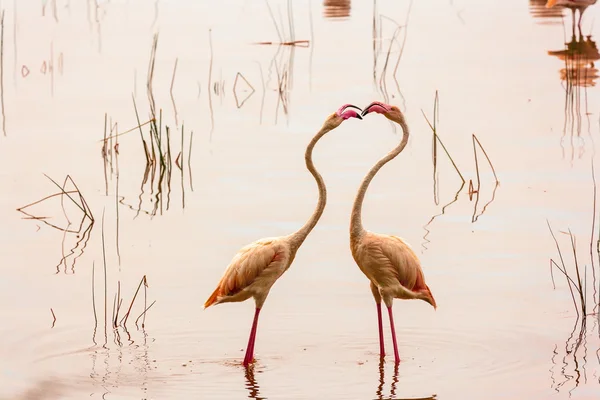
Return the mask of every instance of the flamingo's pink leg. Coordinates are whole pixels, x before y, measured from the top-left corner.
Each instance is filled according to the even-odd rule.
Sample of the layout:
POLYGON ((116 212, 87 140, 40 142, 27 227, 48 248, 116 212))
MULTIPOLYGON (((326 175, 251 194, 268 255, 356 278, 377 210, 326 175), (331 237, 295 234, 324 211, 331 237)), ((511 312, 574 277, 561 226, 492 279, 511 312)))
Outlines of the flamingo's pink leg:
POLYGON ((259 314, 260 312, 260 308, 256 308, 253 323, 250 334, 247 348, 245 357, 243 363, 244 366, 246 367, 253 362, 254 357, 254 349, 257 327, 259 314))
POLYGON ((395 329, 393 318, 392 307, 388 307, 388 311, 389 317, 392 336, 393 342, 395 361, 397 365, 400 361, 399 355, 397 347, 397 343, 395 329))
POLYGON ((379 334, 380 354, 381 358, 385 357, 384 342, 383 333, 382 318, 381 303, 376 303, 377 308, 378 322, 379 334))

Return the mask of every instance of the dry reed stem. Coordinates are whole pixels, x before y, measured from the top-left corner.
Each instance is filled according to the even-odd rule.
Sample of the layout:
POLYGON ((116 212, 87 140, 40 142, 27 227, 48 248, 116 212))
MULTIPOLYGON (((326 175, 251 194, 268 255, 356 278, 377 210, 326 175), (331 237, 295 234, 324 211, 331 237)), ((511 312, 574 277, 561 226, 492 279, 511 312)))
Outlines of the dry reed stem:
POLYGON ((120 325, 125 327, 130 313, 137 296, 137 295, 142 284, 146 285, 147 287, 146 275, 144 275, 139 284, 134 295, 130 304, 127 312, 123 318, 120 322, 120 325))
POLYGON ((193 140, 193 131, 191 131, 190 134, 187 163, 188 167, 189 182, 192 192, 194 191, 193 184, 192 174, 191 163, 192 148, 193 140))
POLYGON ((5 102, 4 104, 4 57, 3 59, 4 51, 4 22, 5 10, 2 10, 0 18, 0 103, 2 115, 2 130, 5 137, 7 136, 6 129, 5 102))
POLYGON ((142 328, 146 327, 145 326, 145 316, 147 312, 156 302, 156 300, 155 300, 139 315, 135 322, 136 328, 138 325, 138 321, 143 315, 144 319, 142 323, 142 328))
POLYGON ((92 272, 92 304, 93 306, 94 324, 93 336, 92 339, 95 346, 97 344, 95 340, 96 333, 98 322, 96 310, 95 293, 95 261, 93 261, 92 272))
POLYGON ((173 107, 176 126, 178 126, 178 115, 176 106, 173 93, 173 89, 174 85, 176 72, 178 63, 178 58, 176 58, 174 66, 173 71, 170 88, 170 95, 172 102, 173 107))
POLYGON ((212 102, 212 93, 210 89, 212 81, 213 54, 212 34, 212 30, 210 28, 208 31, 209 43, 210 53, 210 57, 208 77, 208 95, 210 114, 211 124, 211 128, 209 136, 209 139, 212 143, 212 134, 214 130, 214 114, 212 102))
MULTIPOLYGON (((144 151, 146 158, 146 162, 147 166, 151 164, 150 157, 148 147, 146 142, 144 138, 143 132, 141 128, 142 126, 137 109, 137 108, 134 95, 132 93, 132 98, 135 112, 139 130, 141 140, 143 145, 144 151)), ((154 117, 150 120, 153 122, 155 120, 154 117)))
POLYGON ((108 340, 107 337, 107 278, 106 255, 105 246, 104 223, 104 219, 105 211, 103 208, 102 221, 101 229, 102 251, 103 259, 104 281, 104 331, 105 341, 104 346, 106 346, 108 340))
POLYGON ((115 135, 108 136, 104 139, 99 140, 98 142, 100 142, 108 140, 119 137, 132 132, 141 128, 142 127, 152 123, 155 122, 154 118, 151 119, 143 123, 125 131, 115 135))
POLYGON ((453 159, 450 155, 448 151, 437 133, 434 129, 433 125, 432 125, 423 111, 422 109, 421 111, 428 124, 434 133, 434 137, 438 140, 444 151, 448 157, 452 164, 462 181, 464 183, 466 182, 464 178, 453 159))
MULTIPOLYGON (((547 219, 547 224, 551 234, 556 246, 558 252, 562 267, 558 265, 555 261, 551 259, 551 265, 556 267, 565 277, 571 294, 577 316, 579 317, 579 309, 576 302, 572 287, 572 285, 579 294, 581 299, 584 299, 582 292, 581 284, 578 285, 569 275, 566 269, 561 249, 559 244, 550 225, 547 219)), ((585 300, 582 301, 581 305, 585 317, 585 300)), ((577 261, 575 257, 576 265, 578 270, 577 261)), ((575 241, 572 241, 573 246, 575 241)))

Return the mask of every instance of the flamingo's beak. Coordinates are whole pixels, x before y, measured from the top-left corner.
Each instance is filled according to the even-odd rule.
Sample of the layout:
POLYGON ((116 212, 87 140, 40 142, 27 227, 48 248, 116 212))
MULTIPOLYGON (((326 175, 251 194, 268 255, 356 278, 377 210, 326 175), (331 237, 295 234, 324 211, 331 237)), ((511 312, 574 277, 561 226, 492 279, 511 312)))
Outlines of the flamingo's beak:
POLYGON ((378 102, 373 102, 363 110, 361 115, 364 117, 366 115, 371 112, 384 113, 389 111, 387 106, 385 104, 378 102))
POLYGON ((340 107, 336 113, 336 114, 344 119, 348 119, 353 117, 355 118, 362 119, 362 114, 361 116, 362 109, 354 105, 350 104, 345 104, 344 106, 340 107), (349 108, 354 108, 359 111, 358 112, 353 110, 346 110, 349 108))

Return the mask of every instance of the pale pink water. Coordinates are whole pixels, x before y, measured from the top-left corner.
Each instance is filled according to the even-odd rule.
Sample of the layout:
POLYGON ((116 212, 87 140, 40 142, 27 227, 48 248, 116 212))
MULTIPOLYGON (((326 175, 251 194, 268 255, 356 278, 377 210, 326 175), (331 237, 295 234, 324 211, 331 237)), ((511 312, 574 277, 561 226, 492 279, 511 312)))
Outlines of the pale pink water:
MULTIPOLYGON (((367 229, 404 237, 417 251, 438 305, 437 312, 424 302, 396 301, 394 309, 402 363, 395 372, 390 357, 379 366, 376 310, 366 279, 352 261, 348 244, 349 213, 358 184, 373 163, 401 140, 388 121, 376 116, 348 121, 324 138, 315 150, 315 164, 326 180, 329 197, 323 217, 298 254, 292 267, 275 285, 261 315, 256 346, 257 364, 252 374, 240 367, 253 315, 252 302, 201 309, 236 250, 255 239, 291 233, 307 219, 316 204, 316 185, 304 167, 303 149, 328 115, 347 102, 363 106, 374 100, 386 100, 378 85, 395 26, 387 17, 405 24, 409 2, 377 1, 381 38, 377 41, 376 85, 373 79, 373 3, 355 1, 326 15, 350 15, 343 19, 325 19, 322 2, 293 2, 293 35, 289 32, 288 1, 268 2, 284 40, 310 40, 310 47, 258 46, 253 42, 280 41, 265 1, 115 1, 50 1, 4 2, 3 73, 6 137, 0 137, 0 221, 0 399, 111 399, 266 398, 270 399, 465 398, 591 399, 600 397, 599 333, 596 317, 589 317, 581 334, 565 279, 555 271, 557 289, 553 290, 548 259, 559 257, 545 220, 550 220, 571 268, 568 228, 576 236, 580 266, 587 265, 588 303, 594 303, 590 243, 593 203, 591 165, 599 135, 600 94, 595 86, 571 88, 560 78, 566 62, 547 52, 565 49, 562 20, 536 17, 545 2, 417 1, 411 7, 407 30, 399 31, 398 43, 408 34, 396 76, 406 103, 402 102, 392 75, 401 46, 392 44, 386 77, 387 101, 403 108, 413 133, 405 151, 378 174, 367 195, 363 216, 367 229), (125 205, 116 206, 117 176, 105 171, 101 152, 105 116, 123 132, 137 125, 131 97, 133 93, 142 122, 148 120, 147 74, 153 35, 159 31, 153 86, 155 102, 171 132, 173 163, 169 211, 166 192, 154 217, 136 211, 146 162, 138 131, 120 137, 118 194, 125 205), (69 173, 83 194, 96 220, 86 248, 59 263, 79 239, 37 221, 23 220, 17 208, 57 192, 44 173, 61 183, 69 173), (467 182, 454 202, 424 228, 455 196, 462 183, 442 150, 438 149, 438 198, 434 199, 431 133, 420 109, 432 120, 435 91, 440 95, 439 134, 467 182), (144 330, 133 323, 144 309, 142 289, 132 309, 127 331, 111 328, 112 305, 120 283, 123 316, 143 275, 148 281, 146 322, 144 330), (481 186, 479 202, 469 198, 468 183, 477 181, 471 134, 475 133, 492 161, 500 183, 493 200, 478 218, 495 188, 493 173, 479 152, 481 186), (104 312, 104 278, 101 234, 103 211, 107 273, 107 317, 104 312), (180 149, 182 124, 184 128, 183 175, 184 209, 180 169, 173 162, 180 149), (234 99, 234 80, 239 72, 256 91, 238 108, 250 91, 239 76, 234 99), (292 73, 280 97, 278 81, 286 69, 292 73), (92 300, 92 267, 95 271, 96 333, 92 300), (187 157, 192 130, 191 175, 191 188, 187 157)), ((58 196, 36 208, 37 214, 66 227, 58 196)), ((600 7, 592 6, 584 13, 583 33, 595 39, 600 7)), ((587 59, 578 68, 581 81, 596 82, 587 59)), ((141 208, 152 211, 156 199, 146 185, 141 208)), ((76 224, 80 211, 66 200, 69 218, 76 224)), ((566 12, 564 29, 570 38, 570 14, 566 12)), ((594 244, 592 254, 598 276, 598 260, 594 244)), ((392 344, 385 324, 388 354, 392 344)))

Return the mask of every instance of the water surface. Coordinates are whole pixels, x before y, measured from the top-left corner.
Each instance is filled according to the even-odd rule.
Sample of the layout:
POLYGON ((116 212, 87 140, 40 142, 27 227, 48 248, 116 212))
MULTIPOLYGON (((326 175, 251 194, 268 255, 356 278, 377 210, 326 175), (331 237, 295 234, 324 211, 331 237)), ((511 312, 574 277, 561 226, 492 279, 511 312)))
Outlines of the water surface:
MULTIPOLYGON (((594 314, 599 277, 592 166, 600 131, 596 37, 598 6, 587 8, 580 31, 573 32, 569 10, 545 10, 543 1, 366 2, 128 1, 3 2, 3 95, 5 136, 0 136, 0 216, 2 223, 0 298, 0 399, 18 399, 264 398, 273 399, 340 398, 451 399, 474 398, 596 398, 600 393, 600 340, 597 315, 578 318, 564 277, 554 270, 554 290, 548 260, 559 258, 547 221, 558 238, 568 270, 575 273, 568 229, 576 239, 577 256, 587 290, 588 314, 594 314), (301 248, 291 269, 275 285, 261 315, 253 370, 240 367, 253 315, 252 302, 201 309, 233 255, 242 246, 261 237, 285 235, 302 225, 314 208, 317 196, 314 182, 304 166, 304 148, 327 116, 346 102, 364 106, 375 99, 399 105, 413 131, 406 150, 375 177, 364 204, 363 219, 368 230, 402 236, 416 249, 439 307, 436 312, 424 302, 396 301, 394 309, 402 364, 395 368, 390 357, 379 363, 375 306, 366 279, 352 260, 348 244, 349 215, 357 187, 369 167, 400 141, 400 131, 380 116, 348 121, 319 142, 313 158, 328 186, 328 204, 322 219, 301 248), (170 148, 171 157, 148 171, 139 129, 102 141, 138 126, 133 97, 141 123, 148 121, 154 106, 161 145, 170 148), (440 145, 434 171, 431 130, 422 112, 433 122, 436 90, 439 97, 436 130, 464 179, 464 184, 440 145), (26 209, 32 220, 16 209, 61 191, 44 174, 61 184, 70 175, 65 192, 80 191, 87 204, 58 195, 26 209), (499 184, 479 147, 474 161, 474 133, 492 162, 499 184), (144 276, 127 322, 122 321, 144 276)), ((146 124, 142 131, 148 146, 157 145, 146 124)), ((392 349, 386 321, 386 349, 392 349)))

